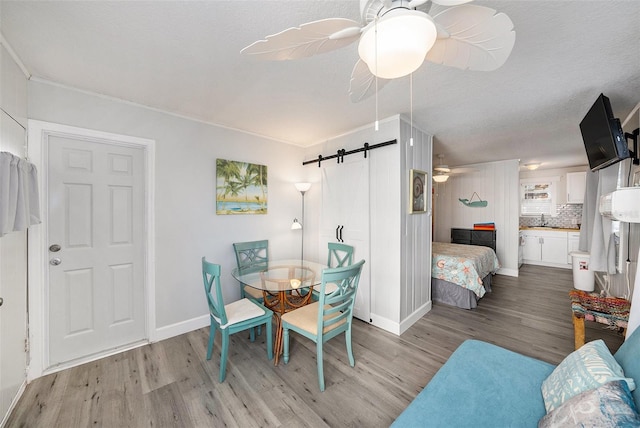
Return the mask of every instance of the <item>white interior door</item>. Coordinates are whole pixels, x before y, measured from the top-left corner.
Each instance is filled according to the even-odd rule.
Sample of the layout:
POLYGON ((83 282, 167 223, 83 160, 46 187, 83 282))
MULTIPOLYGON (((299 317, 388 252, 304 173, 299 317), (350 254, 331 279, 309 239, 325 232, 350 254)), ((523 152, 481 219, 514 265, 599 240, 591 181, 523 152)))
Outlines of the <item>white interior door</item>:
POLYGON ((49 259, 48 286, 49 366, 54 365, 125 346, 146 339, 145 301, 144 188, 144 149, 97 142, 87 139, 58 136, 50 136, 48 147, 48 251, 49 259))
POLYGON ((354 247, 354 262, 364 259, 366 261, 361 274, 353 316, 370 323, 370 276, 369 231, 369 164, 368 160, 358 156, 350 156, 345 158, 343 163, 338 164, 330 162, 322 164, 322 207, 320 231, 320 251, 321 259, 327 255, 327 242, 343 242, 354 247))

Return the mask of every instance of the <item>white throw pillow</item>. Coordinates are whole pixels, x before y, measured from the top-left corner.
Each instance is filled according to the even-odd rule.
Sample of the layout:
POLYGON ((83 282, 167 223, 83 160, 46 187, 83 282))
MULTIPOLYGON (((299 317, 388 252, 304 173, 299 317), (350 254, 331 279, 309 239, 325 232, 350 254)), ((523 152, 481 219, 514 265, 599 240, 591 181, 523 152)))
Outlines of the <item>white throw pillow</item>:
POLYGON ((615 380, 624 380, 632 392, 635 388, 635 383, 633 379, 624 377, 624 371, 614 358, 602 340, 597 340, 588 343, 570 354, 560 363, 543 383, 541 388, 546 410, 550 412, 572 397, 584 391, 596 388, 608 382, 615 380))

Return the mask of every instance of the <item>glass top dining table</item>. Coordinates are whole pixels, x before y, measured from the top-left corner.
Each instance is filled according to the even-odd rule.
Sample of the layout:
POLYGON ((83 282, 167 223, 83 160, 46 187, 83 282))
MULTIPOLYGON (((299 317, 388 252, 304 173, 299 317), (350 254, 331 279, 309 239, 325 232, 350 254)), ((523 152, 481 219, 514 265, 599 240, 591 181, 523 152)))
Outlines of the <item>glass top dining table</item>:
POLYGON ((271 260, 264 268, 256 271, 255 267, 232 269, 232 276, 241 283, 263 291, 264 305, 273 311, 276 324, 275 357, 275 363, 277 366, 282 350, 282 332, 280 316, 285 313, 308 304, 312 301, 313 287, 319 285, 322 279, 322 271, 329 266, 306 260, 295 259, 271 260))
POLYGON ((277 293, 283 291, 303 290, 321 283, 322 270, 327 268, 326 265, 306 260, 294 259, 285 259, 270 261, 265 268, 257 271, 253 267, 245 268, 236 268, 232 270, 232 275, 235 279, 244 284, 260 290, 277 293))

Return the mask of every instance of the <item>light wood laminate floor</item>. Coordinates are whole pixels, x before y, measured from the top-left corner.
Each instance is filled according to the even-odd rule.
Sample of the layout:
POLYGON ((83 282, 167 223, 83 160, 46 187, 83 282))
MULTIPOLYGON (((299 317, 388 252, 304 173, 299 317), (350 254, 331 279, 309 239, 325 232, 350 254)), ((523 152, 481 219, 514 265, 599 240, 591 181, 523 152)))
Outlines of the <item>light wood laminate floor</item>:
MULTIPOLYGON (((461 342, 469 338, 484 340, 533 357, 557 364, 573 350, 573 331, 568 293, 572 286, 572 270, 524 265, 518 277, 494 276, 493 292, 483 298, 475 310, 466 310, 436 304, 430 312, 399 337, 354 319, 353 348, 356 361, 355 369, 349 366, 343 336, 333 339, 325 345, 325 367, 326 391, 322 393, 318 390, 314 343, 292 333, 291 361, 276 367, 266 357, 264 337, 260 337, 252 344, 242 332, 232 336, 226 382, 218 383, 219 355, 219 335, 210 361, 205 361, 208 327, 38 379, 30 383, 7 423, 7 427, 279 427, 387 427, 421 390, 461 342)), ((622 335, 599 324, 587 322, 587 341, 603 338, 613 353, 623 341, 622 335)))

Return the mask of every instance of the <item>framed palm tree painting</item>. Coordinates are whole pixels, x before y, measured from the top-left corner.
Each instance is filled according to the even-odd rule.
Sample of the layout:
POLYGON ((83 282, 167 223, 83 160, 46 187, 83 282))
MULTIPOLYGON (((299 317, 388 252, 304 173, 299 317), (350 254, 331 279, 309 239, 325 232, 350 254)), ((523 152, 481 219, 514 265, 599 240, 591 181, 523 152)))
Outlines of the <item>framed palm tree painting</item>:
POLYGON ((220 159, 216 159, 216 214, 221 215, 262 214, 267 214, 267 166, 243 162, 220 159))

